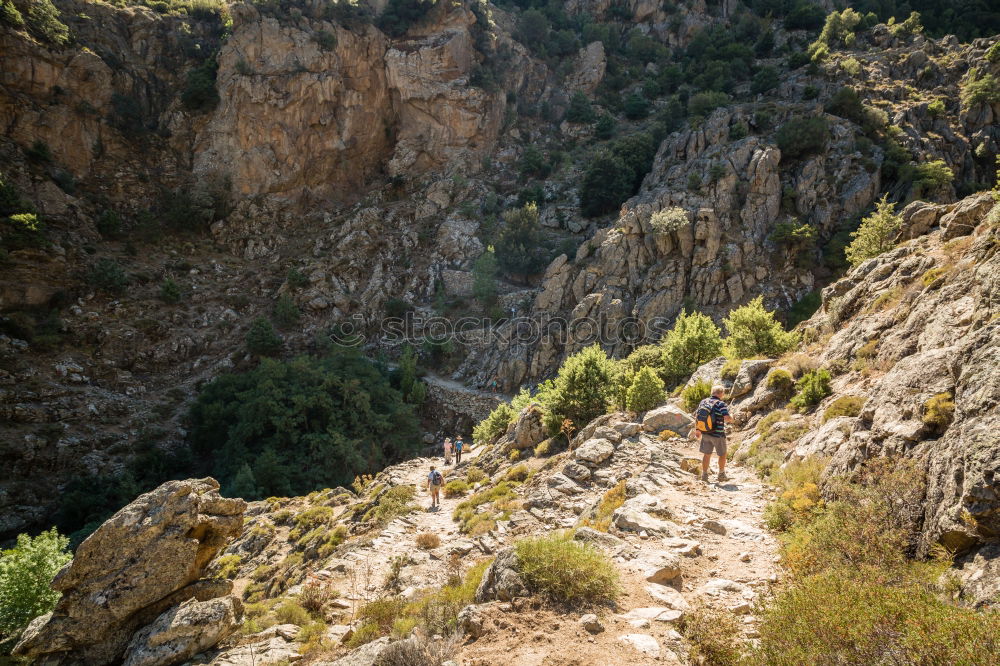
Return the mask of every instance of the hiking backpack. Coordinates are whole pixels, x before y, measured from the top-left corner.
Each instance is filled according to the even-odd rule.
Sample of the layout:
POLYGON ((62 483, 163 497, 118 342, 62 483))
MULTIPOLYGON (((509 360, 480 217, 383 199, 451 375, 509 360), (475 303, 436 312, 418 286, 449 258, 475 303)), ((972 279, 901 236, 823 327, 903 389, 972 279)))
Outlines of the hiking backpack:
POLYGON ((702 400, 699 404, 695 414, 695 428, 699 431, 705 433, 712 433, 713 429, 712 406, 710 397, 702 400))
POLYGON ((434 470, 432 474, 432 485, 443 485, 443 478, 439 470, 434 470))

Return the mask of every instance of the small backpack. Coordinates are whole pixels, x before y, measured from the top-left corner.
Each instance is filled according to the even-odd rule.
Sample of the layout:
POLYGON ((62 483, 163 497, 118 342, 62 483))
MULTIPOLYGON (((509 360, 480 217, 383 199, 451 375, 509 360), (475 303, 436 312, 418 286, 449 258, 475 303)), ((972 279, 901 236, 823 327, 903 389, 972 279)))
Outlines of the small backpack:
POLYGON ((443 485, 443 478, 439 470, 434 470, 432 473, 432 485, 443 485))
POLYGON ((706 398, 700 402, 695 414, 695 428, 699 431, 705 433, 713 433, 712 403, 710 398, 706 398))

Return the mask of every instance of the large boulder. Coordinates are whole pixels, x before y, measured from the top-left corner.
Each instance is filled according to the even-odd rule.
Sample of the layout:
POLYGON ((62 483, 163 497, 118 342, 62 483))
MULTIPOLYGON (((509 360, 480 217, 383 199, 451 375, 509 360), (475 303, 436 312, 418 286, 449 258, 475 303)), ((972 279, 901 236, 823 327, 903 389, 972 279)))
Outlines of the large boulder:
POLYGON ((512 448, 520 450, 534 447, 546 438, 545 429, 542 419, 542 412, 535 404, 524 408, 515 422, 513 431, 512 448))
POLYGON ((513 548, 509 547, 500 551, 485 572, 476 593, 475 599, 477 603, 481 603, 494 600, 508 601, 519 596, 525 596, 529 593, 520 573, 518 559, 513 548))
POLYGON ((615 448, 612 442, 603 438, 595 438, 587 441, 583 444, 575 451, 574 456, 576 460, 584 463, 599 464, 603 462, 613 454, 615 448))
POLYGON ((694 423, 692 416, 679 407, 673 404, 667 404, 647 412, 644 416, 642 426, 644 431, 658 433, 664 430, 670 430, 682 436, 687 436, 694 423))
POLYGON ((210 478, 198 480, 170 481, 136 499, 109 519, 80 545, 73 560, 53 580, 52 587, 63 594, 52 613, 34 620, 14 649, 15 654, 52 664, 84 664, 96 666, 120 662, 134 634, 169 609, 191 599, 206 601, 229 593, 232 585, 227 581, 201 580, 209 563, 241 528, 246 504, 243 500, 220 497, 218 481, 210 478))
POLYGON ((123 666, 168 666, 186 661, 195 655, 217 644, 237 629, 242 612, 242 603, 237 597, 228 596, 201 602, 191 599, 165 612, 151 624, 135 634, 126 651, 123 666))

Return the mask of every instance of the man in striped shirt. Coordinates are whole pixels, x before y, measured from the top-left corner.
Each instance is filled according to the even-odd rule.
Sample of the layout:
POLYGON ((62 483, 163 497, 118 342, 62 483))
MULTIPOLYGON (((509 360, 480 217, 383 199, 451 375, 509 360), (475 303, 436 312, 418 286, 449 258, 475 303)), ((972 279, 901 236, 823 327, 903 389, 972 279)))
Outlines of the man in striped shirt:
POLYGON ((734 421, 729 413, 727 404, 721 399, 726 390, 722 385, 712 386, 711 394, 700 403, 698 409, 708 409, 711 415, 712 428, 710 432, 703 432, 695 430, 696 435, 701 441, 699 449, 703 456, 701 481, 708 482, 708 473, 713 451, 717 454, 719 470, 718 475, 718 481, 722 482, 727 480, 725 473, 727 446, 725 424, 734 421))

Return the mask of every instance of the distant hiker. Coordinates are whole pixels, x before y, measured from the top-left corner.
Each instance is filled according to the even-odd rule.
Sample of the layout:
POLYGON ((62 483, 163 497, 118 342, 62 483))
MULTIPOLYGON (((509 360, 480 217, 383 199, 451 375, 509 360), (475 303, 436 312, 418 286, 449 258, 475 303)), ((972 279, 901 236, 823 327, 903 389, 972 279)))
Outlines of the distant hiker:
POLYGON ((491 385, 491 389, 493 393, 497 393, 498 387, 498 382, 496 377, 495 376, 492 380, 491 385))
POLYGON ((708 475, 713 449, 718 456, 718 481, 726 481, 728 477, 725 474, 727 447, 725 424, 733 421, 726 404, 722 399, 726 389, 722 386, 717 385, 712 387, 710 396, 701 401, 696 411, 695 437, 700 439, 701 443, 699 449, 703 456, 701 481, 708 482, 708 475))
POLYGON ((451 438, 445 438, 443 445, 443 449, 445 465, 450 465, 452 461, 452 456, 454 448, 452 443, 451 438))
POLYGON ((437 470, 435 466, 431 465, 427 480, 427 487, 431 495, 432 503, 430 509, 432 510, 440 506, 440 489, 443 484, 443 476, 441 472, 437 470))
POLYGON ((454 443, 456 461, 455 464, 457 465, 461 463, 461 459, 464 446, 464 444, 461 434, 456 439, 454 443))

